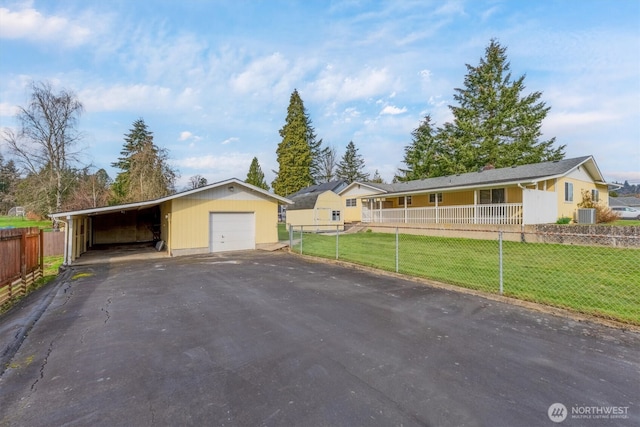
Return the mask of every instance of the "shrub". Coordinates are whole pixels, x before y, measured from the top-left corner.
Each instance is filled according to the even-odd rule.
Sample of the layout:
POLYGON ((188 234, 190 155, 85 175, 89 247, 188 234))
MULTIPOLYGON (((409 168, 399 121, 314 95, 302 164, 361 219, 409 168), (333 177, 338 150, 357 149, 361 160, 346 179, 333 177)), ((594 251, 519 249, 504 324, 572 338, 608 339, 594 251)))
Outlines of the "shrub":
POLYGON ((561 217, 556 221, 556 224, 569 224, 571 222, 571 218, 569 217, 563 217, 565 216, 561 217))
POLYGON ((589 209, 591 208, 596 210, 596 223, 607 223, 615 221, 619 219, 619 215, 610 208, 601 202, 594 202, 592 198, 591 192, 588 190, 582 190, 582 201, 578 205, 579 208, 585 208, 589 209))

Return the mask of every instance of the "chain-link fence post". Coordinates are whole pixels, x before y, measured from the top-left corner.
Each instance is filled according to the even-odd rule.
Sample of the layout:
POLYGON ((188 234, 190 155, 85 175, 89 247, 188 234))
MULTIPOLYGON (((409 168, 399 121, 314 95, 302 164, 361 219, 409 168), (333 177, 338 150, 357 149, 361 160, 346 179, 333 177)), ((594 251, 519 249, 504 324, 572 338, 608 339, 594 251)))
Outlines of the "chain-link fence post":
POLYGON ((399 231, 398 227, 396 227, 395 234, 395 270, 397 274, 399 271, 399 231))
POLYGON ((339 225, 336 225, 336 260, 340 259, 339 258, 339 225))
POLYGON ((503 293, 503 232, 499 230, 499 294, 502 295, 503 293))
POLYGON ((302 256, 303 252, 303 227, 305 227, 301 225, 300 228, 300 253, 302 256))

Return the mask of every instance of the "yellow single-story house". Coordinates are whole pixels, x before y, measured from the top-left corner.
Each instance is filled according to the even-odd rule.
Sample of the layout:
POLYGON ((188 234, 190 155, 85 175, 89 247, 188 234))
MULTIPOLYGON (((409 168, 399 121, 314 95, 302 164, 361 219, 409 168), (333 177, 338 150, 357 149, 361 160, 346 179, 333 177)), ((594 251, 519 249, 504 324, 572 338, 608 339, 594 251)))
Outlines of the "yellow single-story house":
POLYGON ((578 205, 582 200, 583 192, 587 192, 594 200, 606 205, 608 201, 608 186, 593 157, 587 156, 575 158, 495 169, 487 167, 475 172, 390 184, 363 182, 353 182, 339 192, 345 207, 345 222, 382 223, 443 224, 506 224, 521 225, 554 223, 563 216, 578 221, 578 205))
POLYGON ((69 265, 78 257, 92 248, 107 245, 150 242, 165 250, 171 256, 253 249, 260 245, 278 242, 278 204, 292 204, 290 200, 271 193, 237 179, 227 180, 153 200, 120 205, 51 214, 51 218, 65 223, 65 245, 64 264, 69 265))
POLYGON ((343 205, 342 198, 336 193, 347 185, 344 180, 338 180, 307 187, 289 196, 293 204, 287 207, 286 214, 286 220, 287 226, 303 227, 314 232, 344 230, 343 205))

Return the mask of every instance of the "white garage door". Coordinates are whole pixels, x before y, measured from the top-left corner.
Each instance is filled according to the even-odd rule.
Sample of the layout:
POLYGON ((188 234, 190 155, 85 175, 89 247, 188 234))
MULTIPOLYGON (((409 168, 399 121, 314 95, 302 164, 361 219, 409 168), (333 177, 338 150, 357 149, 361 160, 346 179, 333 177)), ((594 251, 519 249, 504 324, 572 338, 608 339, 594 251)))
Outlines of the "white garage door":
POLYGON ((237 213, 210 213, 210 252, 216 252, 255 249, 255 218, 254 213, 237 213))

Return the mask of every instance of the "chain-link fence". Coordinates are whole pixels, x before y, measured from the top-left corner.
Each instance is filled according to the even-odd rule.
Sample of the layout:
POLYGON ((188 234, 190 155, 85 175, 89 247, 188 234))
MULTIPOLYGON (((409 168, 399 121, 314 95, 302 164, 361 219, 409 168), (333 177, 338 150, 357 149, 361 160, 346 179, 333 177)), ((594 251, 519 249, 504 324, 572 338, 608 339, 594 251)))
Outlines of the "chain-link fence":
POLYGON ((621 237, 617 236, 558 233, 534 233, 453 229, 426 229, 377 226, 356 231, 342 231, 340 226, 330 231, 316 232, 313 226, 290 227, 289 232, 291 252, 341 260, 449 284, 567 309, 581 313, 640 326, 640 237, 637 233, 621 237))

